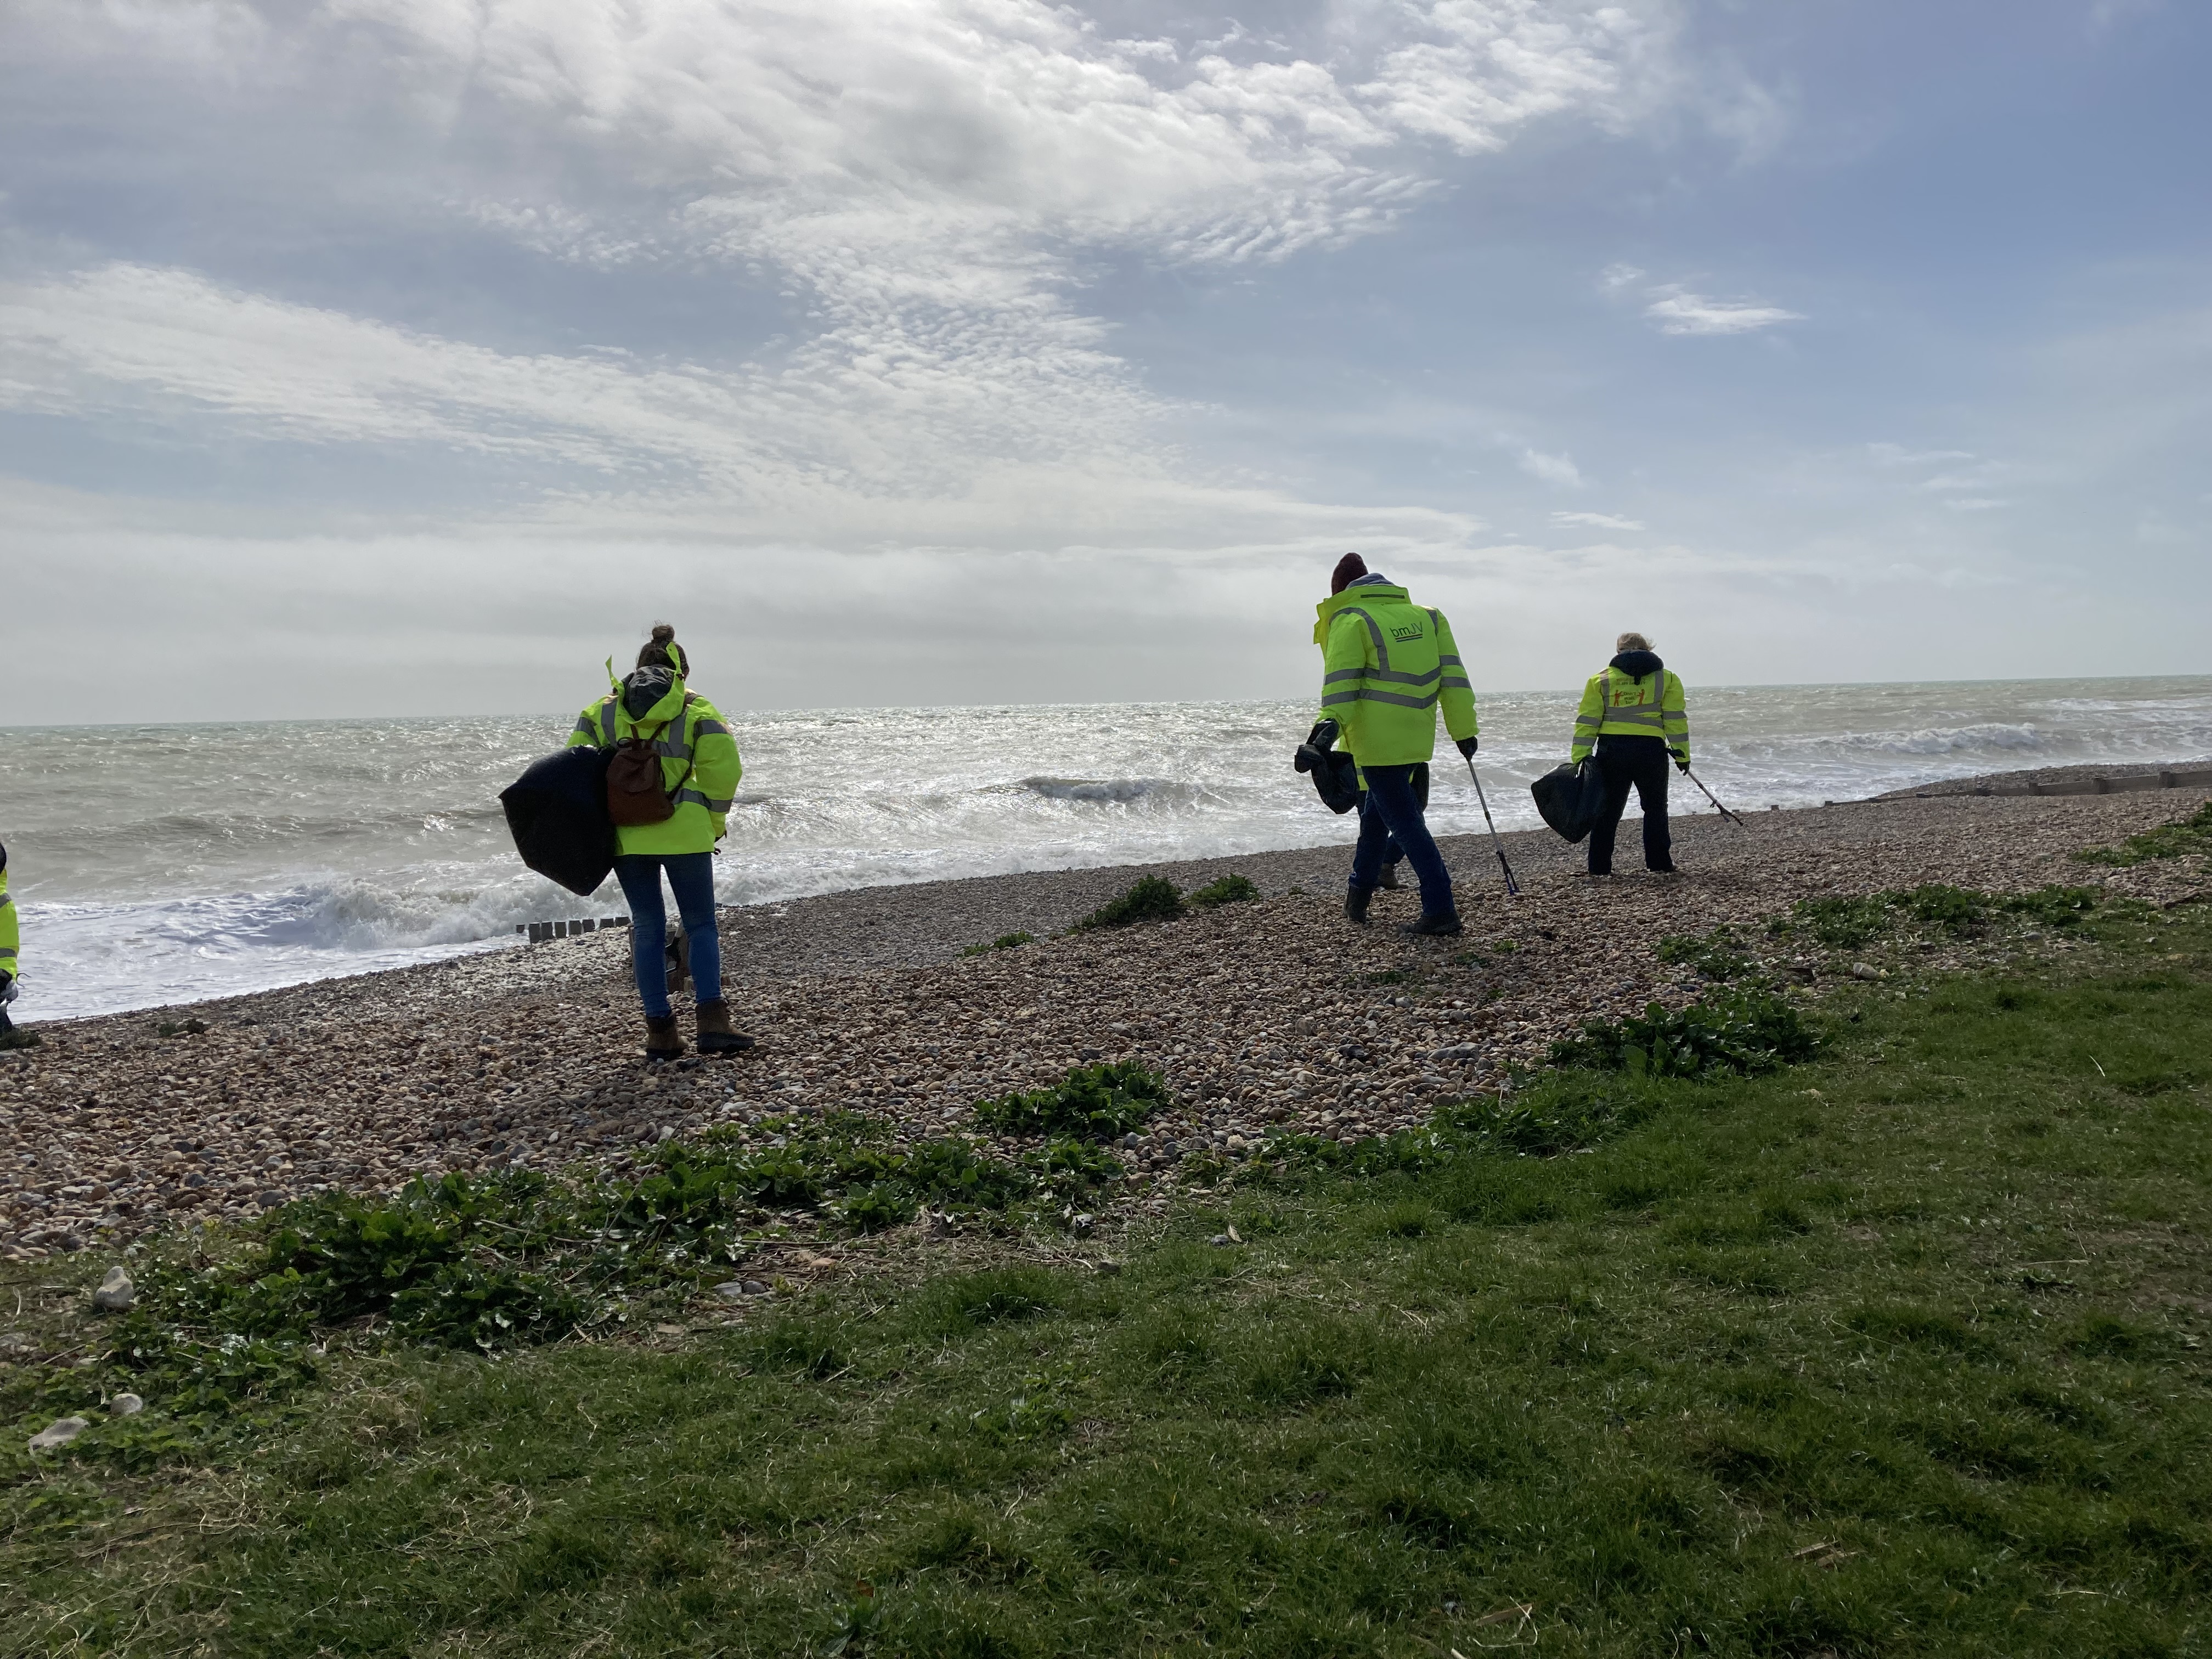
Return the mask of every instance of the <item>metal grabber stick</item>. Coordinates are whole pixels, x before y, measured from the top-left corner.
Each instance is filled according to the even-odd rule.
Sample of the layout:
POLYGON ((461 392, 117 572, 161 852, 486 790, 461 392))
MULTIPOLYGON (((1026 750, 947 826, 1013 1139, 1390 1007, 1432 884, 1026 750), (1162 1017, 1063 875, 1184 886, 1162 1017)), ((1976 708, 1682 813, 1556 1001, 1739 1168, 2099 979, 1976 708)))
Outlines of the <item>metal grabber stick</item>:
POLYGON ((1686 765, 1682 769, 1691 779, 1724 818, 1736 824, 1739 829, 1746 828, 1741 819, 1720 803, 1717 799, 1686 765))
POLYGON ((1508 896, 1517 896, 1520 890, 1503 848, 1502 841, 1496 830, 1472 757, 1463 756, 1478 795, 1479 801, 1493 840, 1493 845, 1504 877, 1505 889, 1508 896))

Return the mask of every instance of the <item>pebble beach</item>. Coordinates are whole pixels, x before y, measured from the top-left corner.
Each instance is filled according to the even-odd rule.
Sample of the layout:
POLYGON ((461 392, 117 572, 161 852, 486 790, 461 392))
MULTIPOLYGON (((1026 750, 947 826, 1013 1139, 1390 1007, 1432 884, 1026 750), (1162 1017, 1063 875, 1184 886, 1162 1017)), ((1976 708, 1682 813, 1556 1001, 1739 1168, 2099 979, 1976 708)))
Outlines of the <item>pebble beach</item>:
POLYGON ((1129 1215, 1165 1207, 1202 1150, 1234 1153, 1279 1129, 1350 1139, 1419 1122, 1439 1103, 1490 1089, 1590 1018, 1694 1000, 1700 981, 1656 956, 1658 940, 1734 923, 1789 977, 1809 984, 1859 967, 1763 929, 1798 899, 1944 883, 2009 893, 2063 882, 2172 905, 2208 897, 2201 859, 2105 868, 2073 856, 2195 811, 2203 792, 2170 791, 2045 798, 1931 794, 1747 815, 1741 829, 1703 811, 1674 820, 1678 878, 1638 873, 1635 822, 1624 825, 1617 878, 1578 880, 1582 852, 1540 830, 1504 837, 1522 893, 1507 897, 1488 837, 1446 840, 1468 931, 1461 939, 1413 940, 1395 930, 1418 910, 1412 891, 1378 894, 1371 927, 1348 925, 1340 908, 1352 825, 1338 846, 1166 865, 1024 874, 866 889, 722 913, 727 994, 757 1048, 735 1058, 646 1063, 624 933, 612 932, 213 1002, 37 1025, 41 1045, 0 1055, 0 1256, 31 1259, 216 1219, 241 1220, 307 1191, 383 1191, 421 1173, 625 1166, 662 1138, 808 1112, 860 1110, 915 1137, 970 1131, 978 1099, 1049 1083, 1089 1060, 1139 1060, 1165 1075, 1178 1103, 1120 1153, 1130 1170, 1109 1203, 1129 1215), (1190 886, 1238 873, 1261 896, 1170 922, 1068 933, 1070 924, 1147 873, 1190 886), (966 953, 1017 932, 1032 943, 966 953))

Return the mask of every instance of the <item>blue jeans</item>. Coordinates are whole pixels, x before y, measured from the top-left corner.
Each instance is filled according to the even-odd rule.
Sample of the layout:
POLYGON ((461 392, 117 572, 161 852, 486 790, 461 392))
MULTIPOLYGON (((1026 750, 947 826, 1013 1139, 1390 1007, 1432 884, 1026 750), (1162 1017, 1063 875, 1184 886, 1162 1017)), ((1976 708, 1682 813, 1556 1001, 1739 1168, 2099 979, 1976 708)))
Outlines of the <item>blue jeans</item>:
POLYGON ((711 853, 619 856, 614 868, 631 913, 634 970, 645 1014, 653 1018, 672 1015, 666 978, 666 923, 660 877, 665 869, 690 944, 690 969, 697 1001, 720 1000, 721 978, 711 853))
POLYGON ((1354 891, 1370 891, 1378 884, 1388 844, 1393 842, 1404 851, 1419 881, 1424 916, 1444 917, 1456 915, 1449 876, 1440 853, 1426 827, 1421 802, 1416 791, 1415 775, 1425 769, 1407 765, 1362 767, 1368 787, 1360 806, 1360 827, 1349 884, 1354 891))

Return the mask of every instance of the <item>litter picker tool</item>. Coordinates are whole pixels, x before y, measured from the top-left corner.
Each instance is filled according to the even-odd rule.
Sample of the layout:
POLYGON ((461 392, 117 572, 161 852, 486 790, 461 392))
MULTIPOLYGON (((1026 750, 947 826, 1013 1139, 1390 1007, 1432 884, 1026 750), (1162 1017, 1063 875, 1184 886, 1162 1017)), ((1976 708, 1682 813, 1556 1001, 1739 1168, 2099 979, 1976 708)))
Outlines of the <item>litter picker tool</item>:
POLYGON ((1509 896, 1518 896, 1520 890, 1503 849, 1502 840, 1495 829, 1472 757, 1464 757, 1478 796, 1478 799, 1492 837, 1494 848, 1504 874, 1506 891, 1509 896))
POLYGON ((1688 768, 1685 766, 1684 772, 1697 786, 1723 817, 1736 824, 1740 830, 1746 827, 1740 817, 1723 805, 1688 768))

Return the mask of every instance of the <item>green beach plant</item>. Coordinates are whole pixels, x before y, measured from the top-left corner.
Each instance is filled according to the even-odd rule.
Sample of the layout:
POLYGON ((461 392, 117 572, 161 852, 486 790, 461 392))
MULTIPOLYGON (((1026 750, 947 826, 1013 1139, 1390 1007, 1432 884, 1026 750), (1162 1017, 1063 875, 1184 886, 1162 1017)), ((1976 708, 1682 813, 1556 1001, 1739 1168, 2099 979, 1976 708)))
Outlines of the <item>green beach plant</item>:
POLYGON ((979 1124, 997 1133, 1061 1135, 1088 1140, 1115 1139, 1141 1127, 1151 1117, 1172 1104, 1172 1097, 1160 1076, 1133 1060, 1073 1067, 1057 1084, 1036 1091, 1014 1092, 978 1103, 975 1111, 979 1124))
POLYGON ((1150 921, 1173 920, 1183 915, 1184 902, 1181 890, 1164 877, 1149 876, 1139 878, 1122 894, 1074 923, 1071 931, 1085 931, 1134 925, 1150 921))
POLYGON ((1691 967, 1706 979, 1726 981, 1756 973, 1759 963, 1743 950, 1732 928, 1724 924, 1704 936, 1666 936, 1660 940, 1656 953, 1663 963, 1691 967))
POLYGON ((1553 1042, 1546 1060, 1554 1068, 1632 1072, 1661 1077, 1695 1077, 1719 1072, 1753 1075, 1811 1060, 1819 1051, 1821 1037, 1794 1004, 1771 991, 1741 989, 1713 995, 1679 1010, 1668 1010, 1653 1001, 1642 1017, 1586 1022, 1577 1036, 1553 1042))
POLYGON ((1248 877, 1230 873, 1193 890, 1188 896, 1188 902, 1200 908, 1212 908, 1233 902, 1254 902, 1261 898, 1260 890, 1248 877))
POLYGON ((2074 855, 2084 862, 2124 868, 2148 861, 2191 855, 2212 855, 2212 802, 2208 802, 2190 816, 2130 836, 2116 848, 2097 848, 2080 851, 2074 855))

